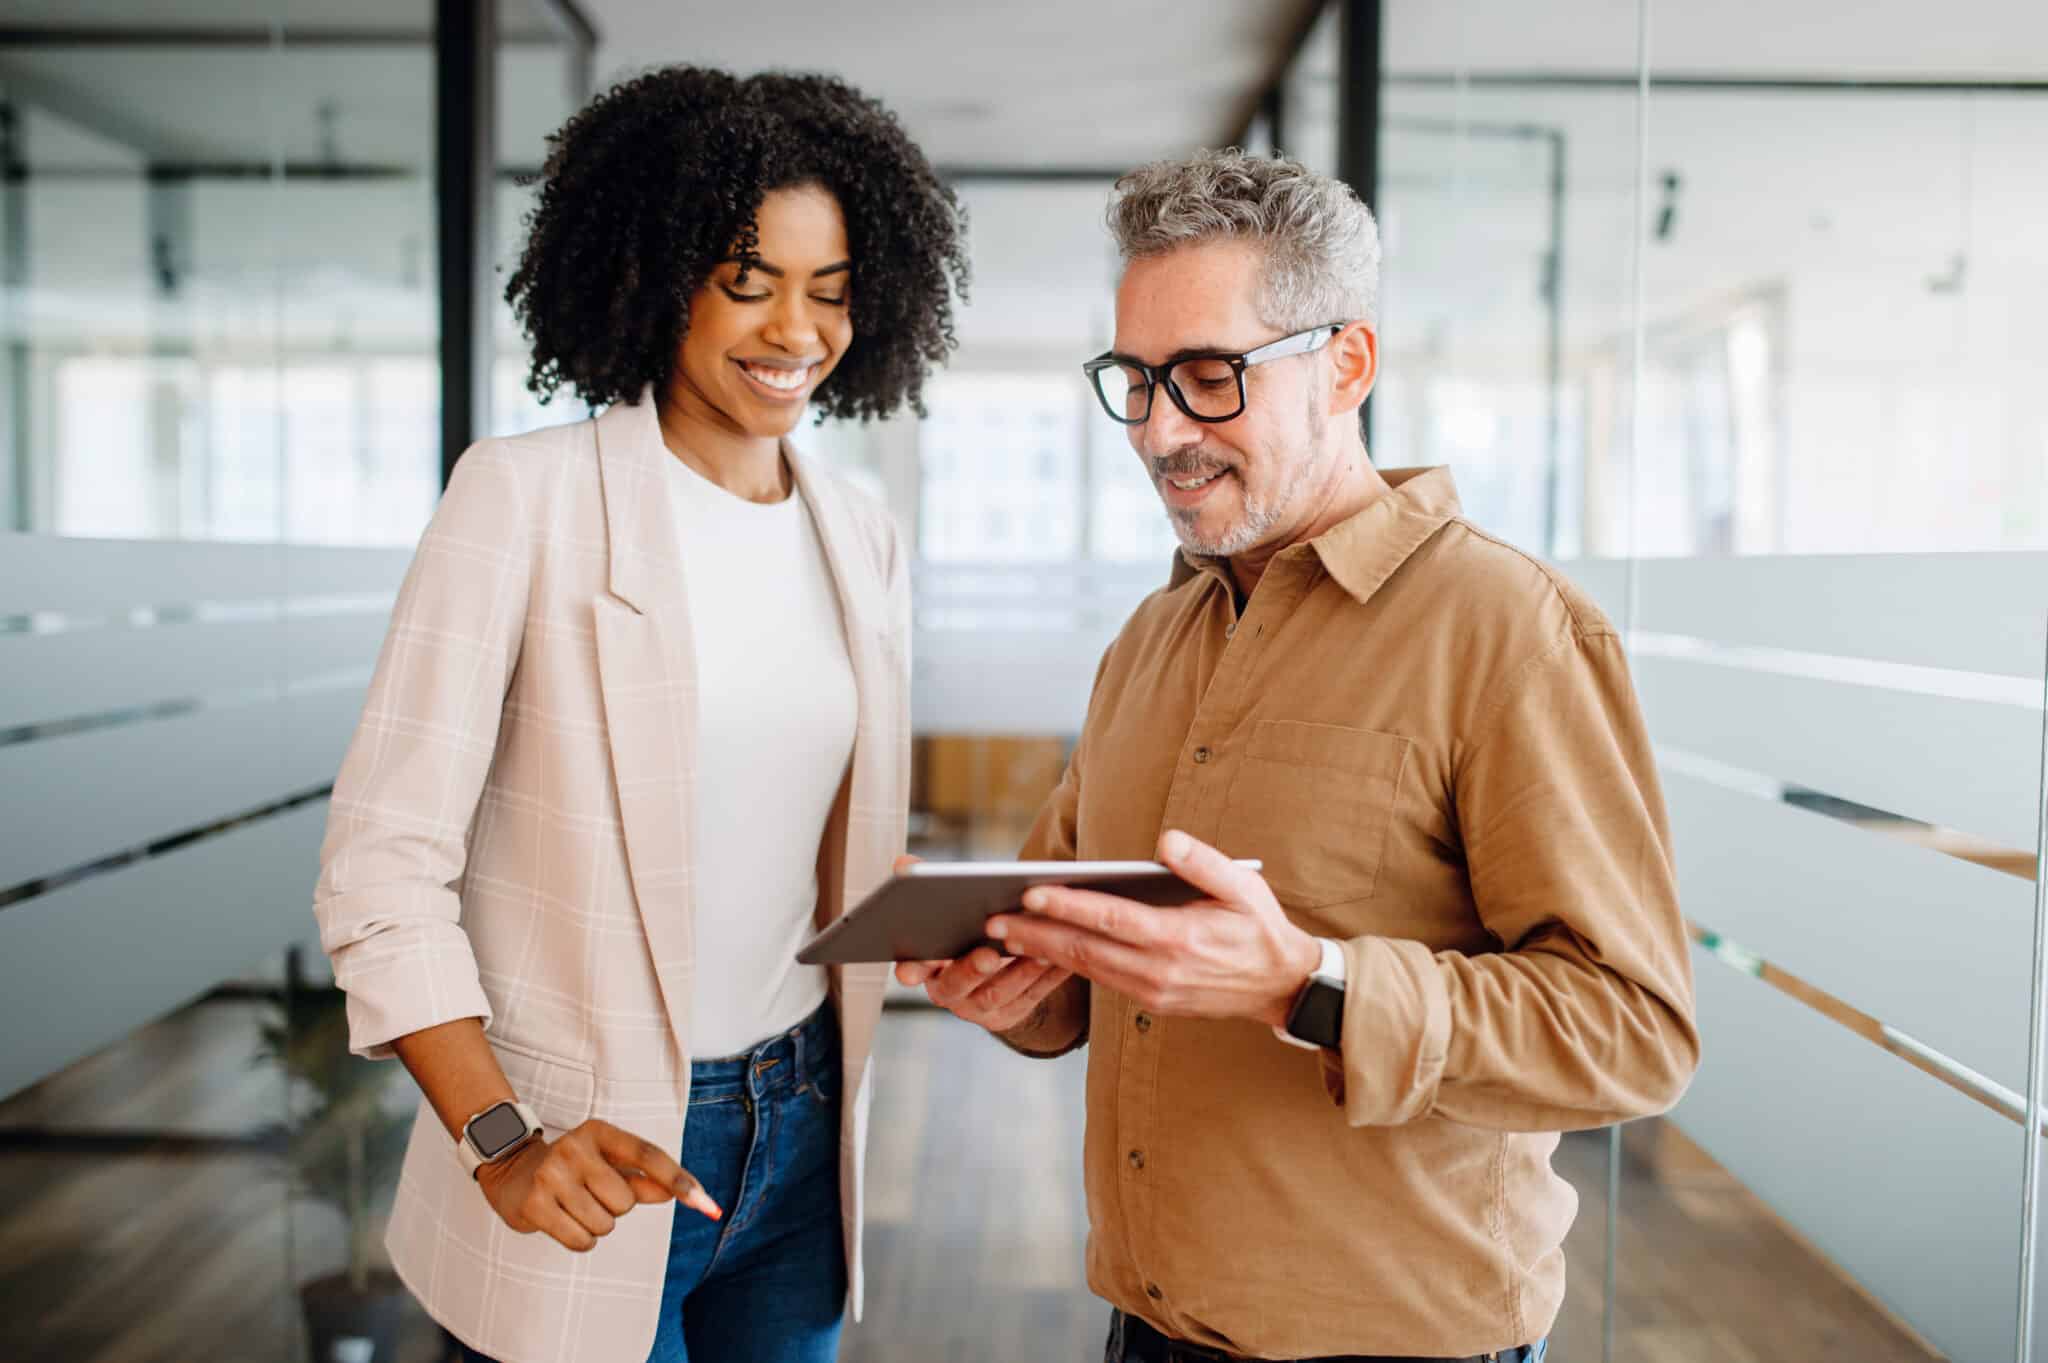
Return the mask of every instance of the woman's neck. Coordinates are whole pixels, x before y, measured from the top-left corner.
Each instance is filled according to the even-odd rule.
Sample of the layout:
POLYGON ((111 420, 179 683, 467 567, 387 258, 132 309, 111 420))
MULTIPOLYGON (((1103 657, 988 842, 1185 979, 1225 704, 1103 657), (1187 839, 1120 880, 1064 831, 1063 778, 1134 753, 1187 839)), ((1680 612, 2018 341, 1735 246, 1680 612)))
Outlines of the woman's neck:
POLYGON ((787 499, 792 490, 791 478, 776 439, 749 434, 679 381, 657 399, 657 416, 663 440, 670 453, 699 474, 736 497, 767 505, 787 499))

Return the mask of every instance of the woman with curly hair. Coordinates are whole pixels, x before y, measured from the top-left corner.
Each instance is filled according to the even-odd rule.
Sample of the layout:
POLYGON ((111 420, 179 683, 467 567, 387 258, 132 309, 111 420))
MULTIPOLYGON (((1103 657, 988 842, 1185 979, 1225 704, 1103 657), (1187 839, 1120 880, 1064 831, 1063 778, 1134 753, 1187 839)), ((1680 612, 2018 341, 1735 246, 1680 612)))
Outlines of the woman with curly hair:
POLYGON ((397 1272, 471 1357, 515 1363, 832 1360, 846 1302, 859 1310, 861 1183, 871 1052, 886 968, 799 966, 798 946, 886 876, 904 841, 908 755, 906 559, 886 513, 787 442, 804 412, 873 419, 917 403, 927 371, 953 347, 951 296, 967 279, 960 207, 891 114, 835 79, 659 69, 604 93, 553 137, 523 257, 506 290, 532 341, 531 387, 544 399, 566 386, 602 413, 591 420, 477 444, 463 455, 404 582, 359 728, 335 786, 315 908, 361 1055, 400 1057, 425 1093, 386 1237, 397 1272))

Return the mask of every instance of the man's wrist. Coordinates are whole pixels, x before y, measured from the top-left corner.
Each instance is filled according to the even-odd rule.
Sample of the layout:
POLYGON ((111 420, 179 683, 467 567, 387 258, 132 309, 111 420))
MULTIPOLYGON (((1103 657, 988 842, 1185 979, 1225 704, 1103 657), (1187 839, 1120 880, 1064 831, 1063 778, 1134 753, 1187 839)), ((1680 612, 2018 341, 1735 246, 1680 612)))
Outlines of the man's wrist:
POLYGON ((1289 944, 1289 965, 1282 981, 1282 991, 1278 997, 1270 999, 1260 1019, 1279 1031, 1283 1031, 1296 1001, 1322 961, 1321 939, 1296 928, 1289 944))
POLYGON ((1053 1038, 1047 1036, 1059 995, 1057 991, 1038 1004, 1026 1019, 1010 1028, 992 1032, 996 1039, 1010 1049, 1031 1058, 1042 1059, 1056 1058, 1078 1048, 1086 1034, 1085 1018, 1078 1021, 1071 1035, 1053 1038))
MULTIPOLYGON (((1323 1011, 1316 1014, 1317 1022, 1332 1029, 1331 1034, 1320 1040, 1308 1040, 1294 1034, 1295 1010, 1303 1006, 1312 986, 1321 980, 1334 987, 1336 1003, 1340 1008, 1348 971, 1342 943, 1333 939, 1311 938, 1317 950, 1317 963, 1304 980, 1281 1022, 1272 1026, 1276 1038, 1292 1046, 1314 1050, 1336 1045, 1335 1034, 1341 1027, 1341 1016, 1329 1015, 1329 997, 1318 998, 1314 1004, 1323 1011)), ((1320 992, 1327 997, 1329 989, 1320 992)))

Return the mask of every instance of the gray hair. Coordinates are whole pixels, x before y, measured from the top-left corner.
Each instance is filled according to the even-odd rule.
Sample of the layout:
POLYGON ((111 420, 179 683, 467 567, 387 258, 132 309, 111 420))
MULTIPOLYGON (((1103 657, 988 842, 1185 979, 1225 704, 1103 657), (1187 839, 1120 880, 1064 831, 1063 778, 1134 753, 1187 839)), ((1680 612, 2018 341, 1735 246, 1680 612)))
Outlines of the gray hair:
POLYGON ((1381 251, 1377 227, 1370 211, 1344 182, 1314 173, 1297 161, 1229 148, 1204 151, 1186 160, 1150 162, 1119 177, 1106 217, 1124 263, 1215 240, 1244 240, 1264 251, 1259 309, 1268 325, 1291 332, 1328 322, 1363 320, 1375 325, 1381 251))

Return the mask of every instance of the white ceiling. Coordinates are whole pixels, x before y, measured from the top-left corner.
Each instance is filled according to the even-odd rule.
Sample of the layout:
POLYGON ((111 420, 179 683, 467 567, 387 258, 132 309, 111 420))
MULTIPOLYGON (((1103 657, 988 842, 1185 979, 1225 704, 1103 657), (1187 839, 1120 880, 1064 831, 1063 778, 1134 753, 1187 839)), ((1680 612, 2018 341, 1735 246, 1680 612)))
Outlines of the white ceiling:
MULTIPOLYGON (((748 71, 769 67, 837 72, 891 104, 936 161, 954 167, 1118 167, 1215 143, 1234 133, 1314 0, 1039 0, 1031 6, 937 0, 788 0, 772 7, 697 0, 580 0, 601 34, 600 81, 663 62, 694 61, 748 71)), ((1640 19, 1648 21, 1648 53, 1657 74, 2043 80, 2048 77, 2048 0, 1944 0, 1936 20, 1922 0, 1702 0, 1386 0, 1385 53, 1395 83, 1417 75, 1585 72, 1626 76, 1634 70, 1640 19)), ((417 0, 5 0, 7 25, 88 28, 283 30, 287 68, 279 79, 262 48, 0 48, 0 74, 36 72, 80 98, 118 105, 172 144, 222 159, 262 159, 281 120, 287 148, 316 145, 316 108, 338 109, 348 156, 417 162, 429 144, 431 93, 423 78, 432 3, 417 0), (393 45, 293 47, 291 37, 343 29, 421 34, 420 50, 393 45), (284 119, 257 117, 256 99, 287 106, 284 119)), ((505 51, 503 153, 516 163, 537 161, 542 137, 565 113, 561 54, 525 41, 505 51)), ((530 37, 552 33, 539 0, 501 0, 501 28, 530 37)), ((1313 53, 1317 75, 1327 79, 1332 52, 1313 53)))
MULTIPOLYGON (((984 0, 949 5, 932 0, 798 0, 750 9, 694 0, 578 0, 604 34, 603 69, 697 59, 750 69, 763 64, 842 70, 890 97, 921 98, 926 88, 971 99, 1014 96, 1018 71, 1067 71, 1056 83, 1107 82, 1188 65, 1204 73, 1268 55, 1307 10, 1299 0, 1139 0, 1119 5, 1043 0, 1027 8, 984 0), (1103 55, 1079 60, 1083 46, 1103 55)), ((1843 0, 1384 0, 1386 58, 1394 70, 1591 70, 1633 66, 1638 12, 1649 16, 1652 62, 1667 71, 2040 78, 2048 71, 2048 5, 2022 0, 1843 0)), ((6 0, 5 24, 86 27, 238 27, 282 21, 290 32, 357 28, 426 29, 432 0, 6 0)), ((542 0, 500 0, 500 25, 509 31, 545 28, 542 0)))
POLYGON ((958 0, 857 0, 853 3, 681 4, 652 0, 583 0, 603 39, 598 64, 605 79, 650 64, 687 61, 750 71, 770 67, 834 72, 890 104, 936 162, 956 165, 1121 166, 1210 144, 1234 134, 1314 0, 1036 0, 1030 4, 962 3, 958 0))
MULTIPOLYGON (((1088 0, 1041 0, 1026 7, 916 0, 738 6, 707 0, 585 0, 583 7, 602 37, 596 64, 601 85, 652 65, 686 61, 748 72, 771 67, 836 73, 891 105, 936 163, 969 167, 1118 166, 1185 151, 1234 134, 1314 0, 1136 0, 1108 7, 1088 0)), ((82 95, 111 91, 162 126, 166 140, 224 158, 259 159, 267 154, 268 121, 250 115, 249 100, 284 100, 296 107, 336 104, 359 125, 355 154, 416 155, 431 129, 431 91, 421 76, 433 7, 422 0, 7 0, 5 23, 78 29, 229 30, 261 32, 280 22, 290 73, 273 82, 262 47, 93 46, 0 49, 0 72, 38 72, 82 95), (346 30, 421 36, 417 50, 388 42, 293 48, 294 35, 334 36, 346 30)), ((548 118, 519 125, 507 148, 537 162, 540 137, 564 116, 559 77, 540 75, 501 88, 501 106, 514 123, 538 102, 548 118)), ((501 29, 530 37, 552 34, 536 0, 502 0, 501 29)), ((529 45, 509 49, 504 60, 546 60, 556 55, 529 45)))
MULTIPOLYGON (((1220 140, 1241 116, 1309 0, 1146 0, 1116 6, 1052 0, 1031 7, 918 0, 769 7, 583 0, 603 35, 599 78, 666 61, 834 70, 889 102, 939 163, 957 166, 1121 166, 1220 140)), ((207 212, 204 255, 225 271, 265 257, 267 232, 292 219, 285 269, 325 270, 336 290, 416 289, 418 253, 432 239, 430 62, 425 47, 291 45, 290 34, 338 22, 425 33, 428 0, 422 0, 4 0, 9 23, 262 25, 284 11, 286 50, 181 48, 0 49, 0 79, 30 77, 124 118, 144 135, 204 157, 318 160, 327 105, 341 157, 408 166, 410 177, 366 186, 300 184, 305 212, 207 212)), ((1953 242, 1994 230, 2021 233, 2038 203, 2013 199, 2048 141, 2048 98, 2015 96, 1968 124, 1965 97, 1659 93, 1652 109, 1652 165, 1686 177, 1677 237, 1659 250, 1652 302, 1681 303, 1688 279, 1756 278, 1844 250, 1916 282, 1945 270, 1953 242)), ((1567 131, 1571 152, 1566 278, 1574 343, 1606 334, 1627 314, 1629 217, 1634 179, 1634 106, 1631 92, 1403 85, 1403 73, 1631 72, 1637 45, 1638 0, 1387 0, 1388 118, 1538 123, 1567 131)), ((1900 0, 1649 0, 1651 52, 1659 72, 1931 78, 2048 78, 2048 0, 1948 0, 1938 22, 1900 0)), ((1494 293, 1502 299, 1503 341, 1527 336, 1534 261, 1547 242, 1547 164, 1537 150, 1391 127, 1383 155, 1390 345, 1423 344, 1431 316, 1479 318, 1494 293), (1469 264, 1509 262, 1505 274, 1469 264)), ((962 189, 971 219, 976 285, 961 320, 964 358, 1085 353, 1107 336, 1110 257, 1100 220, 1107 184, 970 183, 962 189)), ((138 194, 77 185, 70 210, 46 193, 37 271, 122 291, 143 268, 138 194)), ((561 50, 528 43, 507 48, 501 63, 502 160, 531 165, 566 110, 561 50)), ((44 140, 73 164, 133 164, 118 148, 44 140)))
MULTIPOLYGON (((748 72, 769 67, 832 71, 887 102, 936 163, 952 168, 1117 168, 1224 140, 1246 114, 1315 0, 1145 0, 1111 6, 1067 0, 1012 7, 927 0, 761 7, 664 0, 586 0, 584 8, 603 37, 595 67, 601 84, 653 65, 686 60, 748 72)), ((320 208, 291 215, 296 236, 282 252, 288 271, 311 270, 324 258, 337 288, 352 275, 407 328, 418 311, 391 291, 432 231, 431 202, 421 194, 433 153, 428 0, 8 0, 8 22, 86 28, 264 28, 282 19, 282 55, 259 46, 83 46, 0 49, 0 82, 26 86, 31 99, 79 126, 116 130, 111 142, 37 128, 32 162, 133 167, 135 146, 181 161, 319 163, 331 148, 340 161, 401 168, 404 180, 300 185, 294 199, 320 208), (293 35, 344 27, 422 35, 420 44, 293 44, 293 35)), ((965 350, 983 355, 1065 350, 1106 336, 1110 248, 1100 223, 1108 180, 1072 184, 964 183, 976 280, 958 323, 965 350)), ((136 196, 119 188, 46 181, 36 262, 41 277, 126 282, 144 271, 136 196)), ((564 48, 526 42, 500 51, 500 161, 511 166, 538 164, 547 134, 566 117, 564 48)), ((257 236, 284 219, 210 213, 201 260, 219 270, 266 254, 257 236), (239 224, 252 234, 246 247, 220 238, 239 224)), ((524 18, 504 17, 505 27, 545 34, 537 0, 517 0, 524 18)), ((215 191, 213 201, 264 203, 263 197, 215 191)))

